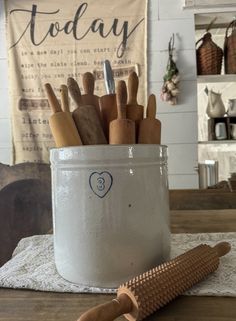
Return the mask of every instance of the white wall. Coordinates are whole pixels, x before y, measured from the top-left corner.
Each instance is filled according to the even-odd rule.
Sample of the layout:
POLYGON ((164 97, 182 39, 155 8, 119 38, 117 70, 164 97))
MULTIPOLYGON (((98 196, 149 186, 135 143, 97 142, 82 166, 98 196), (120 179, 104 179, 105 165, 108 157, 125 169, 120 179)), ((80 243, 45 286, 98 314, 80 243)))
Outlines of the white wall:
MULTIPOLYGON (((182 11, 182 0, 149 0, 149 25, 148 40, 149 46, 148 50, 149 88, 149 93, 155 93, 158 99, 158 117, 162 123, 162 143, 168 145, 169 149, 169 182, 170 188, 193 188, 198 186, 198 181, 197 174, 194 168, 197 164, 197 95, 195 59, 195 42, 193 13, 190 11, 182 11), (178 106, 170 106, 159 99, 162 82, 168 57, 167 46, 173 31, 175 34, 178 57, 177 63, 181 77, 181 95, 178 106)), ((6 163, 10 163, 11 145, 10 121, 7 85, 7 65, 5 41, 5 34, 3 8, 3 0, 0 0, 0 110, 0 162, 6 163)))
POLYGON ((0 0, 0 162, 4 163, 9 164, 11 159, 11 141, 10 118, 9 101, 8 94, 8 88, 7 65, 7 53, 6 49, 5 30, 4 9, 3 4, 3 0, 0 0))
POLYGON ((154 92, 157 96, 157 115, 162 123, 162 143, 168 145, 169 153, 169 182, 170 188, 198 188, 198 175, 194 168, 197 166, 197 85, 196 67, 194 19, 193 12, 188 10, 182 10, 182 1, 165 0, 153 1, 149 1, 151 6, 150 15, 151 22, 150 26, 149 53, 149 93, 154 92), (181 92, 178 105, 171 106, 160 100, 160 92, 163 81, 168 55, 167 49, 169 40, 173 32, 175 35, 175 45, 177 52, 177 66, 179 70, 181 78, 180 88, 181 92))

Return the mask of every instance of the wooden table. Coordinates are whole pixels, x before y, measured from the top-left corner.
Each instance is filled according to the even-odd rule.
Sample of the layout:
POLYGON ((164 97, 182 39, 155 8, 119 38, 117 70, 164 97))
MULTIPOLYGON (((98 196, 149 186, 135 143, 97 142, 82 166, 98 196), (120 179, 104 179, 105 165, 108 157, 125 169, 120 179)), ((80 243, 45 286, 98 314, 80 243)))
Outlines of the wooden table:
MULTIPOLYGON (((40 292, 27 290, 0 289, 0 321, 76 321, 82 312, 95 305, 106 302, 113 298, 113 295, 83 294, 55 293, 40 292)), ((195 297, 181 296, 164 308, 152 315, 146 320, 167 321, 225 321, 236 320, 236 298, 226 297, 195 297)), ((236 210, 224 210, 194 211, 189 210, 185 211, 171 211, 171 225, 173 233, 184 232, 194 233, 199 232, 229 232, 236 231, 236 210)), ((122 316, 120 319, 125 320, 122 316)))

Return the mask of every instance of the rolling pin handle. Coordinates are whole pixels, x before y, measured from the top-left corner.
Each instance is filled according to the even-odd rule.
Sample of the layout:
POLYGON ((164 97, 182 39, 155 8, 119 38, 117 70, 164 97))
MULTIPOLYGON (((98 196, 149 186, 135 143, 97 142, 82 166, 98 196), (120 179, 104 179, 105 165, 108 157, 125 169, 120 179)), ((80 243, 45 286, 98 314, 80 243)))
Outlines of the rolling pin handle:
POLYGON ((138 91, 139 81, 138 77, 135 71, 134 71, 130 73, 128 79, 128 105, 138 105, 137 100, 137 95, 138 91))
POLYGON ((154 94, 151 94, 149 97, 148 101, 147 110, 147 118, 150 119, 155 119, 156 115, 156 98, 154 94))
POLYGON ((48 83, 47 82, 44 86, 48 99, 49 104, 51 108, 51 109, 53 112, 54 113, 62 112, 62 110, 58 100, 50 84, 48 83))
POLYGON ((61 106, 63 111, 66 112, 70 112, 69 103, 68 93, 68 89, 67 85, 63 84, 60 86, 61 102, 61 106))
POLYGON ((83 81, 83 86, 85 94, 93 95, 94 91, 94 83, 95 85, 94 75, 92 73, 88 72, 87 72, 83 74, 82 83, 83 81))
POLYGON ((119 82, 118 80, 117 91, 117 97, 116 95, 117 101, 117 109, 118 119, 126 119, 126 111, 127 95, 127 91, 126 84, 124 80, 120 80, 119 82))
POLYGON ((231 250, 231 246, 230 243, 226 242, 221 242, 219 243, 212 248, 216 250, 218 256, 220 257, 225 255, 231 250))
POLYGON ((67 84, 69 92, 72 98, 76 104, 77 108, 79 108, 82 103, 81 92, 79 86, 77 82, 74 78, 70 77, 67 80, 67 84))
POLYGON ((124 314, 127 313, 131 312, 133 306, 132 303, 131 299, 125 294, 120 294, 119 297, 107 303, 102 304, 89 310, 83 314, 81 316, 78 320, 79 321, 111 321, 124 314))

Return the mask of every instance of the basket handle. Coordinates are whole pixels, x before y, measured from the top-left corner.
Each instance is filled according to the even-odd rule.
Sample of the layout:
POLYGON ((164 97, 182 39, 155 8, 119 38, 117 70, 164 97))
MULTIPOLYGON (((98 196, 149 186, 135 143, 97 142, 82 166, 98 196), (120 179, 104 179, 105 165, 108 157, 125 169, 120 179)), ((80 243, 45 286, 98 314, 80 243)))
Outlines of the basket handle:
POLYGON ((211 33, 207 32, 201 37, 203 38, 200 38, 196 43, 196 47, 197 45, 200 41, 204 41, 202 42, 207 41, 211 41, 212 43, 212 37, 211 33))
POLYGON ((236 20, 232 20, 229 25, 228 25, 226 29, 225 38, 229 37, 228 36, 228 31, 230 27, 231 27, 235 28, 236 26, 236 20))
POLYGON ((197 46, 197 44, 198 44, 201 40, 202 42, 204 37, 201 37, 196 43, 195 45, 197 46))

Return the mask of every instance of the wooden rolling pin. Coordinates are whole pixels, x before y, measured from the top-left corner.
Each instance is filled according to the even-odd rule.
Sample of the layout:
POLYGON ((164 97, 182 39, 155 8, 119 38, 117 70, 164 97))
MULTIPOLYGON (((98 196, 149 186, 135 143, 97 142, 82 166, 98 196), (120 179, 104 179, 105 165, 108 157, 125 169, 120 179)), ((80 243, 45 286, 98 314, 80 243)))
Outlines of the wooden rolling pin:
POLYGON ((131 120, 126 118, 126 109, 127 95, 127 91, 125 81, 122 80, 118 82, 117 91, 117 110, 118 118, 110 122, 109 133, 109 143, 112 144, 135 144, 135 125, 134 121, 131 120))
POLYGON ((134 71, 129 74, 128 81, 128 94, 127 113, 127 118, 132 120, 135 121, 136 131, 136 142, 138 138, 139 124, 140 122, 143 118, 144 111, 144 107, 143 106, 138 104, 137 100, 137 96, 139 83, 138 77, 135 71, 134 71))
POLYGON ((75 79, 69 77, 67 83, 69 92, 77 107, 73 112, 72 115, 79 133, 83 144, 86 145, 107 144, 107 140, 106 140, 98 114, 95 106, 91 105, 83 105, 81 94, 79 87, 75 79))
POLYGON ((46 93, 48 98, 49 104, 53 112, 49 119, 49 125, 53 136, 55 141, 56 147, 60 147, 73 146, 82 145, 82 143, 78 132, 72 117, 70 113, 66 112, 63 112, 59 103, 50 84, 48 82, 45 86, 46 93))
POLYGON ((156 98, 153 94, 149 96, 146 114, 146 119, 144 119, 140 122, 139 126, 138 143, 143 144, 160 144, 161 142, 161 123, 158 119, 154 118, 156 117, 156 98))
POLYGON ((107 138, 108 140, 109 138, 109 125, 111 121, 117 118, 117 108, 115 90, 115 83, 114 81, 112 69, 109 61, 105 60, 103 67, 104 76, 106 91, 107 94, 101 97, 100 97, 99 101, 101 117, 104 131, 107 138))
POLYGON ((71 113, 70 112, 69 102, 68 91, 68 87, 64 84, 63 83, 60 87, 61 101, 61 105, 62 111, 67 112, 71 113))
POLYGON ((170 261, 163 264, 125 283, 118 288, 117 298, 107 303, 98 306, 86 312, 80 317, 78 321, 111 321, 123 314, 130 321, 138 321, 142 320, 156 311, 190 288, 195 284, 202 280, 217 269, 219 264, 219 258, 230 251, 230 244, 226 242, 222 242, 213 247, 203 244, 196 247, 170 261))
POLYGON ((100 117, 99 97, 96 95, 94 95, 94 91, 95 81, 93 73, 87 72, 85 73, 84 73, 82 78, 83 86, 85 94, 82 95, 82 101, 83 105, 92 105, 96 107, 97 112, 99 116, 100 117))

